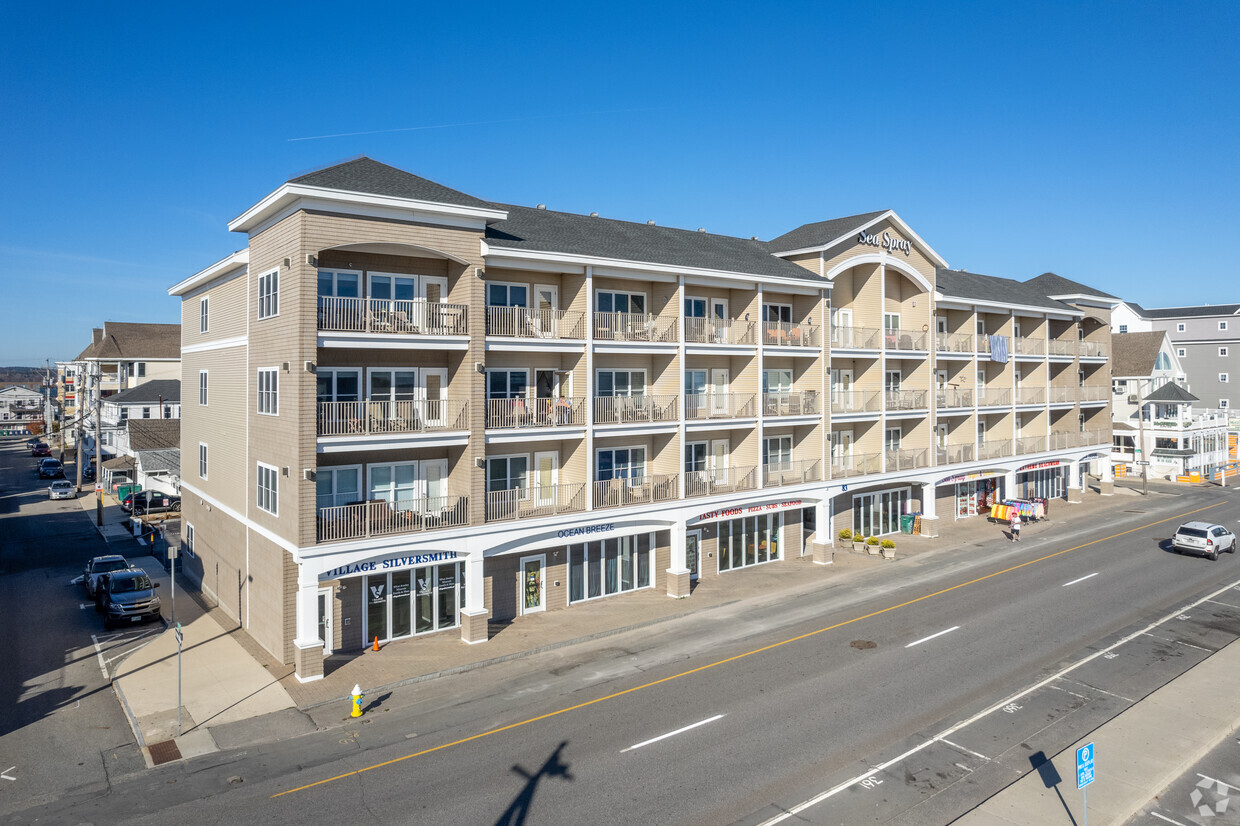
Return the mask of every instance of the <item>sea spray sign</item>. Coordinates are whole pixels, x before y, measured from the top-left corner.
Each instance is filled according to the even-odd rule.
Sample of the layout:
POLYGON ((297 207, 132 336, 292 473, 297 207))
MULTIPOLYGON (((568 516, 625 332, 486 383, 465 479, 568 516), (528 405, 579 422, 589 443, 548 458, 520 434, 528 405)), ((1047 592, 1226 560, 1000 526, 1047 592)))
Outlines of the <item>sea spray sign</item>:
POLYGON ((320 574, 320 579, 332 579, 420 566, 457 559, 460 555, 455 551, 444 551, 435 553, 405 556, 355 563, 341 566, 320 574))
POLYGON ((894 236, 888 231, 884 231, 881 236, 872 235, 863 230, 859 233, 858 243, 880 248, 889 251, 902 251, 907 256, 911 255, 911 242, 894 236))

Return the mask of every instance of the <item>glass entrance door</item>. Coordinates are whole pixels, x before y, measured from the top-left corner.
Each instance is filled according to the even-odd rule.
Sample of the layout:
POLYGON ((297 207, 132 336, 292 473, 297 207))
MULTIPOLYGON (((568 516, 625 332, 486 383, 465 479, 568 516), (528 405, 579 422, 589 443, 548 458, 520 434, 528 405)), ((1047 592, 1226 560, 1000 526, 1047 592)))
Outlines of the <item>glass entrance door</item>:
POLYGON ((323 650, 324 656, 330 655, 333 650, 332 589, 319 589, 317 600, 317 609, 318 613, 317 624, 319 639, 323 641, 323 650))
POLYGON ((690 581, 697 580, 700 575, 700 550, 701 531, 691 531, 686 534, 686 566, 690 573, 690 581))
POLYGON ((545 583, 544 579, 545 555, 521 558, 521 586, 522 614, 528 614, 545 610, 545 583))

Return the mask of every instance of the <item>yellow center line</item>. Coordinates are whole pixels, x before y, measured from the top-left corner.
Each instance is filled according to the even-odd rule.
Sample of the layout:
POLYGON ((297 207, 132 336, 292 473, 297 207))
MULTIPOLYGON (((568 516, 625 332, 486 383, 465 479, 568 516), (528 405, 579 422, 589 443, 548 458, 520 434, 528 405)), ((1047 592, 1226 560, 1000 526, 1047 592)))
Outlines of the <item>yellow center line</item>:
POLYGON ((1107 541, 1166 522, 1178 520, 1225 503, 1216 503, 1088 542, 1001 570, 860 616, 669 676, 594 699, 447 743, 274 794, 272 799, 368 772, 377 769, 510 730, 620 697, 733 662, 905 607, 1038 563, 1096 544, 1107 541))

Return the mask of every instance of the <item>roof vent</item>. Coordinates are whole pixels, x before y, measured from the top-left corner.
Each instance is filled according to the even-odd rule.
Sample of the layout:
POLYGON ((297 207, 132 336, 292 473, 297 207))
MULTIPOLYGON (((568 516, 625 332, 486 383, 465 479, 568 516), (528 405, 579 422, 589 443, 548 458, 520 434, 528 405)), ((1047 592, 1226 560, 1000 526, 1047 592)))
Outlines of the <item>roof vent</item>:
POLYGON ((656 222, 653 220, 648 220, 646 225, 652 226, 656 226, 656 222))
POLYGON ((597 218, 600 214, 597 212, 591 212, 589 217, 593 217, 597 218))
POLYGON ((755 241, 759 240, 758 236, 751 236, 751 240, 755 241))
POLYGON ((542 210, 546 210, 546 205, 542 203, 541 203, 536 206, 537 209, 542 210))
POLYGON ((697 232, 701 233, 705 233, 706 231, 704 227, 698 227, 697 232))

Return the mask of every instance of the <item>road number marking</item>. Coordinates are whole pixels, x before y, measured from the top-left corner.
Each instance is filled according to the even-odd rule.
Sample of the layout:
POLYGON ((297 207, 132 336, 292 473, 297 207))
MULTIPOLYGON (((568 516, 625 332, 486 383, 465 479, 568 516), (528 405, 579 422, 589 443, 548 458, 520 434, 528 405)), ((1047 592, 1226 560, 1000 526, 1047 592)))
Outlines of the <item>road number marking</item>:
POLYGON ((874 777, 870 777, 861 781, 859 785, 865 788, 870 789, 875 788, 883 783, 882 779, 874 777))
POLYGON ((1023 706, 1016 703, 1010 703, 1002 707, 1002 711, 1007 712, 1005 713, 1013 714, 1020 710, 1022 710, 1023 706))

